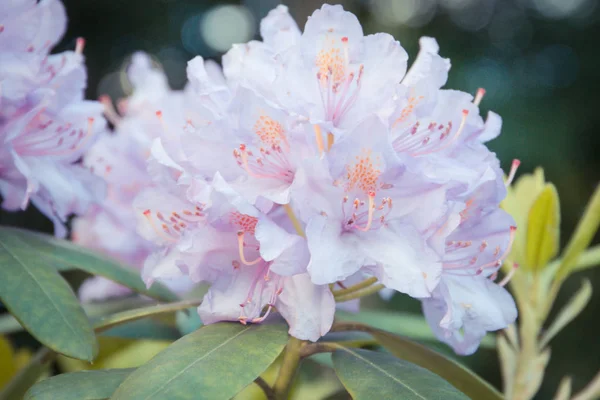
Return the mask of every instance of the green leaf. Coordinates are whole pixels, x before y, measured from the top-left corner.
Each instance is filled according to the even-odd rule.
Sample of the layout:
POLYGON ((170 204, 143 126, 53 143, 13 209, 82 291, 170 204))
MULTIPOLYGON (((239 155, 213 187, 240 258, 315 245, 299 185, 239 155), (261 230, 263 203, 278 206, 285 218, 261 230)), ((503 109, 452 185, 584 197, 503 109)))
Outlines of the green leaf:
POLYGON ((526 246, 526 263, 525 267, 535 270, 545 267, 550 260, 558 253, 559 247, 559 236, 560 218, 559 201, 556 189, 553 184, 546 184, 544 188, 535 200, 528 214, 526 246))
POLYGON ((504 393, 512 393, 514 382, 514 375, 517 368, 518 356, 517 352, 505 337, 504 335, 499 335, 497 341, 498 353, 503 381, 503 387, 504 393))
POLYGON ((124 311, 104 317, 97 321, 94 325, 96 331, 101 332, 120 324, 137 320, 151 316, 168 313, 173 313, 177 311, 186 309, 190 307, 197 306, 202 302, 199 300, 186 300, 180 302, 157 305, 124 311))
POLYGON ((577 262, 573 268, 573 272, 582 270, 586 269, 600 265, 600 245, 598 245, 590 248, 583 252, 579 257, 577 262))
POLYGON ((503 396, 489 384, 483 380, 474 373, 459 363, 444 356, 426 347, 406 339, 381 330, 371 329, 369 331, 377 341, 393 354, 398 357, 418 365, 440 376, 449 382, 455 387, 473 399, 503 400, 503 396))
POLYGON ((135 369, 111 369, 103 370, 85 371, 63 374, 44 380, 35 385, 26 393, 25 400, 53 400, 57 399, 66 400, 95 400, 109 398, 117 388, 135 369))
MULTIPOLYGON (((89 319, 94 320, 100 317, 105 317, 111 314, 118 312, 152 304, 153 300, 139 297, 125 297, 127 298, 111 299, 107 300, 101 303, 96 303, 82 304, 82 307, 89 319)), ((0 334, 8 334, 22 331, 23 327, 11 314, 8 314, 0 316, 0 334)))
POLYGON ((334 352, 332 356, 334 368, 344 386, 355 400, 370 399, 392 399, 415 400, 438 399, 451 400, 468 399, 466 396, 440 377, 427 370, 388 354, 366 350, 345 348, 334 352))
POLYGON ((592 286, 589 280, 585 279, 581 287, 561 310, 547 330, 544 333, 539 343, 540 348, 544 348, 556 334, 557 334, 575 318, 576 318, 590 301, 592 293, 592 286))
POLYGON ((41 348, 25 367, 23 367, 3 389, 0 393, 0 400, 14 400, 23 398, 27 390, 34 385, 39 378, 49 370, 48 364, 57 355, 46 348, 41 348))
POLYGON ((9 235, 17 235, 26 242, 41 255, 54 265, 60 263, 80 269, 94 275, 102 276, 129 288, 141 294, 163 301, 177 301, 178 297, 162 285, 156 282, 149 290, 141 279, 139 271, 134 270, 108 258, 70 242, 47 235, 14 228, 0 227, 0 231, 4 232, 9 235))
MULTIPOLYGON (((370 309, 356 313, 337 311, 336 315, 336 319, 342 321, 354 321, 396 334, 419 340, 438 341, 429 325, 422 316, 409 313, 382 311, 370 309)), ((494 336, 488 335, 481 341, 481 346, 485 348, 494 348, 496 344, 494 336)))
POLYGON ((0 298, 12 315, 16 317, 24 328, 43 344, 56 351, 71 357, 89 361, 93 360, 98 351, 97 341, 90 322, 69 285, 53 268, 48 267, 33 249, 10 230, 0 228, 0 298))
POLYGON ((220 323, 206 326, 180 339, 129 376, 110 398, 114 400, 161 399, 228 400, 249 384, 272 364, 283 349, 287 341, 287 328, 284 324, 272 325, 267 324, 246 326, 236 323, 220 323))
POLYGON ((570 240, 564 252, 561 263, 556 276, 556 280, 562 280, 570 274, 577 263, 579 258, 582 253, 589 245, 600 225, 600 187, 598 187, 592 196, 591 200, 589 201, 583 216, 580 220, 575 231, 570 240))

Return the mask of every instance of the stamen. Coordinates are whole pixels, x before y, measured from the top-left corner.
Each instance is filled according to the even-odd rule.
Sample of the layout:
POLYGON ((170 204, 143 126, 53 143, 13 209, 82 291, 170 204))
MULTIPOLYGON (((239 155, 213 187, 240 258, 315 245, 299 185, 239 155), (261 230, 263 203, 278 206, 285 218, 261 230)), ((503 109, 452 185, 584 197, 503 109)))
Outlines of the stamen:
POLYGON ((512 163, 510 171, 506 181, 505 184, 506 187, 510 186, 510 185, 514 179, 517 170, 520 165, 520 160, 516 159, 514 159, 512 163))
MULTIPOLYGON (((78 143, 70 148, 66 150, 54 153, 49 153, 49 154, 61 156, 62 155, 66 155, 71 154, 77 151, 83 147, 89 140, 92 135, 93 131, 94 118, 89 116, 88 121, 87 131, 85 136, 81 137, 78 143)), ((59 147, 63 143, 59 141, 59 147)), ((80 131, 80 136, 82 133, 80 131)))
POLYGON ((499 285, 503 287, 509 282, 514 275, 515 271, 518 269, 519 265, 520 264, 514 263, 511 269, 508 273, 502 280, 503 281, 499 282, 499 285))
POLYGON ((482 272, 485 268, 492 267, 499 267, 501 264, 502 260, 503 260, 507 257, 510 252, 511 251, 515 236, 516 230, 516 226, 511 226, 510 228, 510 232, 509 243, 506 248, 502 255, 499 256, 495 261, 485 264, 479 268, 482 272))
POLYGON ((80 37, 76 39, 76 45, 75 52, 78 54, 82 54, 85 46, 85 39, 80 37))
POLYGON ((360 230, 361 231, 368 231, 370 228, 372 224, 373 220, 373 216, 375 209, 374 198, 375 200, 375 192, 371 192, 369 193, 368 202, 368 218, 367 223, 364 227, 360 227, 355 225, 356 229, 360 230))
POLYGON ((460 136, 466 125, 467 118, 469 114, 468 110, 464 109, 462 112, 462 117, 461 122, 457 130, 452 139, 446 142, 444 146, 439 147, 429 150, 422 152, 413 153, 412 156, 418 156, 432 153, 441 151, 447 148, 460 136))
POLYGON ((486 92, 486 90, 482 88, 479 88, 473 101, 473 104, 477 106, 479 106, 486 92))
POLYGON ((164 224, 162 225, 161 229, 158 228, 153 219, 151 215, 151 210, 148 209, 143 212, 143 214, 149 222, 154 231, 161 237, 166 240, 172 242, 176 242, 177 240, 173 237, 165 233, 168 232, 168 227, 164 224))
POLYGON ((238 245, 240 261, 244 264, 249 266, 254 265, 261 261, 262 259, 260 256, 256 259, 252 261, 247 261, 244 254, 244 240, 245 232, 241 231, 237 233, 238 237, 238 245))

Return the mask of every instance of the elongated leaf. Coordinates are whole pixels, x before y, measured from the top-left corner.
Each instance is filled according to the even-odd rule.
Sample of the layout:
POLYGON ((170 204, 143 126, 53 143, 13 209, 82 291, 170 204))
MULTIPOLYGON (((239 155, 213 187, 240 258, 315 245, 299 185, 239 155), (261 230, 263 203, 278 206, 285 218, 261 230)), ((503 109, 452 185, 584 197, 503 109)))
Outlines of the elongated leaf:
POLYGON ((5 235, 13 235, 17 236, 27 243, 38 252, 38 257, 42 254, 51 264, 61 263, 75 267, 91 274, 105 277, 144 295, 164 301, 176 301, 178 297, 161 284, 156 283, 148 290, 141 279, 139 271, 136 271, 106 257, 65 240, 58 239, 51 236, 14 228, 0 227, 0 231, 5 232, 5 235))
POLYGON ((9 230, 1 229, 0 234, 0 298, 7 308, 34 337, 51 349, 68 356, 91 361, 98 352, 97 342, 90 322, 69 285, 54 269, 47 266, 31 247, 9 230))
MULTIPOLYGON (((438 341, 431 328, 422 316, 418 316, 410 313, 404 313, 375 310, 368 310, 356 313, 337 311, 336 318, 341 321, 354 321, 369 325, 375 328, 419 340, 433 340, 438 341)), ((481 341, 481 347, 488 348, 494 348, 496 344, 494 336, 488 335, 481 341)))
POLYGON ((558 254, 559 247, 559 235, 560 215, 558 194, 553 184, 546 184, 544 188, 533 203, 528 216, 527 229, 526 254, 526 267, 536 270, 545 267, 549 260, 558 254))
POLYGON ((178 339, 182 336, 178 330, 172 326, 162 323, 151 318, 136 320, 119 325, 102 332, 101 337, 108 337, 132 339, 159 340, 168 340, 172 342, 178 339))
POLYGON ((48 364, 57 355, 46 348, 41 348, 26 366, 24 366, 0 392, 0 400, 14 400, 21 399, 29 388, 33 386, 40 377, 47 372, 49 368, 48 364))
MULTIPOLYGON (((131 298, 115 299, 108 300, 102 303, 97 303, 83 304, 82 306, 87 316, 92 320, 112 314, 118 312, 150 305, 155 301, 149 299, 138 297, 129 297, 131 298)), ((0 334, 7 334, 21 331, 24 329, 19 322, 11 314, 7 314, 0 316, 0 334)))
POLYGON ((228 400, 259 376, 277 357, 283 349, 287 340, 287 328, 283 325, 256 325, 246 326, 234 323, 220 323, 203 327, 177 341, 129 376, 110 398, 114 400, 161 399, 228 400))
POLYGON ((393 354, 398 357, 418 365, 440 376, 449 382, 455 387, 473 399, 503 400, 503 396, 494 388, 471 371, 462 365, 426 347, 401 337, 389 333, 384 331, 373 329, 370 332, 381 344, 393 354))
POLYGON ((545 347, 556 334, 557 334, 576 317, 585 307, 591 299, 592 291, 592 286, 589 280, 585 279, 581 287, 561 310, 540 340, 540 348, 545 347))
POLYGON ((62 374, 40 382, 29 389, 25 396, 25 400, 53 400, 57 399, 66 400, 93 400, 109 398, 117 388, 135 369, 110 369, 106 370, 84 371, 62 374))
POLYGON ((578 271, 586 269, 600 265, 600 245, 596 245, 588 249, 581 254, 576 264, 573 268, 573 271, 578 271))
POLYGON ((440 377, 427 370, 388 354, 358 349, 342 349, 334 352, 332 358, 335 370, 343 384, 354 400, 371 399, 389 399, 420 400, 433 399, 456 400, 469 399, 466 396, 440 377))
POLYGON ((147 317, 167 313, 173 313, 177 311, 186 309, 190 307, 197 306, 200 304, 200 300, 187 300, 181 302, 151 306, 124 311, 104 317, 95 323, 95 329, 99 332, 106 330, 114 326, 127 322, 138 320, 147 317))
POLYGON ((504 335, 499 335, 497 341, 498 353, 500 361, 501 370, 503 381, 503 387, 504 393, 512 393, 514 381, 514 375, 517 368, 517 356, 516 352, 504 335))
POLYGON ((556 280, 562 280, 571 273, 583 251, 587 248, 594 236, 600 225, 600 187, 598 187, 587 204, 586 209, 564 251, 561 263, 556 276, 556 280))

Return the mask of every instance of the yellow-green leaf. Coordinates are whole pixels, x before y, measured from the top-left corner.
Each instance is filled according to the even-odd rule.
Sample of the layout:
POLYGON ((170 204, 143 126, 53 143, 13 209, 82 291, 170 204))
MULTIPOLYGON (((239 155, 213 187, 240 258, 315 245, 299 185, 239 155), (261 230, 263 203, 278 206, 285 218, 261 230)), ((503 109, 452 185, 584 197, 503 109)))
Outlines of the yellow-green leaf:
POLYGON ((556 189, 553 184, 546 184, 544 188, 535 200, 529 212, 527 226, 526 249, 526 263, 525 267, 535 270, 542 268, 558 253, 559 247, 559 230, 560 220, 559 199, 556 189))
POLYGON ((52 400, 56 399, 67 400, 93 400, 109 398, 116 389, 134 369, 105 369, 107 370, 85 371, 63 374, 44 380, 30 388, 25 397, 25 400, 52 400))
POLYGON ((556 277, 559 281, 565 278, 573 269, 577 263, 579 258, 582 253, 589 245, 600 225, 600 187, 598 187, 589 201, 583 216, 580 220, 577 227, 566 248, 558 271, 556 277))
POLYGON ((527 225, 529 212, 535 200, 543 190, 545 182, 544 173, 541 168, 536 168, 533 174, 523 174, 514 184, 507 188, 507 197, 502 201, 501 206, 505 211, 512 215, 518 228, 509 258, 510 260, 515 261, 520 264, 525 264, 526 240, 527 225))
POLYGON ((540 341, 540 348, 545 347, 556 334, 557 334, 576 317, 585 307, 591 299, 592 291, 592 286, 589 280, 585 279, 583 282, 582 287, 578 290, 564 307, 563 307, 550 326, 545 332, 540 341))
POLYGON ((42 376, 46 374, 49 368, 49 363, 56 355, 56 353, 50 351, 46 348, 41 348, 36 354, 29 362, 29 363, 19 370, 15 376, 11 380, 0 392, 0 400, 14 400, 21 399, 29 388, 35 384, 42 376))

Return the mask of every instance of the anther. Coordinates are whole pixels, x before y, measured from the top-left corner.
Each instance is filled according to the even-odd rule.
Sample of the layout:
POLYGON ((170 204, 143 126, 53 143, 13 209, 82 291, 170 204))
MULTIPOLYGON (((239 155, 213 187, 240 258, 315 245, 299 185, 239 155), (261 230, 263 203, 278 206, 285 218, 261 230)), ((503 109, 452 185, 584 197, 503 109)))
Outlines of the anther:
POLYGON ((473 101, 473 104, 477 106, 479 106, 479 105, 481 102, 486 93, 486 90, 482 88, 479 88, 473 101))
POLYGON ((511 168, 505 184, 506 187, 510 186, 510 185, 514 179, 517 170, 520 165, 520 160, 516 159, 514 159, 511 165, 511 168))
POLYGON ((85 46, 85 39, 80 37, 76 39, 76 43, 75 52, 78 54, 82 54, 85 46))

